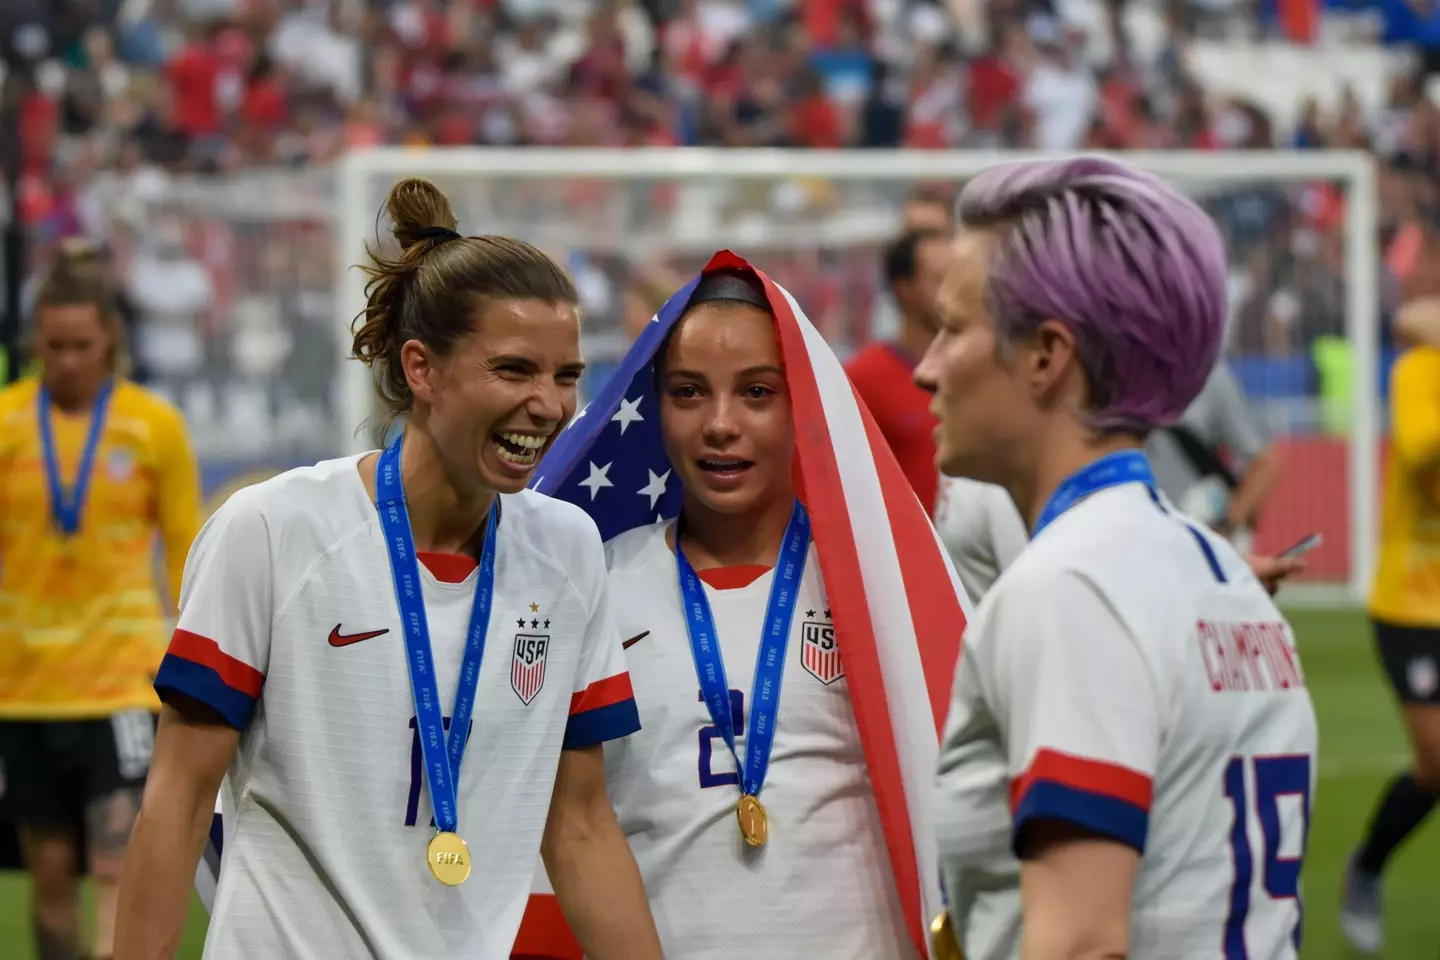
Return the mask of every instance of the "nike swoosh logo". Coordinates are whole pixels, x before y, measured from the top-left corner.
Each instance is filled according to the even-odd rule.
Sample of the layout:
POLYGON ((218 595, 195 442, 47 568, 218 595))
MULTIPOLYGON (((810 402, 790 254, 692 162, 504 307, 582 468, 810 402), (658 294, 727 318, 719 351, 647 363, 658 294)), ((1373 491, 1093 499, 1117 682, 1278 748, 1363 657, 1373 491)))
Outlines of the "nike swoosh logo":
POLYGON ((649 635, 650 631, 645 631, 623 642, 622 649, 627 649, 644 638, 649 635))
POLYGON ((391 631, 385 629, 346 635, 340 633, 341 624, 337 624, 329 634, 329 644, 333 647, 342 647, 386 634, 391 631))

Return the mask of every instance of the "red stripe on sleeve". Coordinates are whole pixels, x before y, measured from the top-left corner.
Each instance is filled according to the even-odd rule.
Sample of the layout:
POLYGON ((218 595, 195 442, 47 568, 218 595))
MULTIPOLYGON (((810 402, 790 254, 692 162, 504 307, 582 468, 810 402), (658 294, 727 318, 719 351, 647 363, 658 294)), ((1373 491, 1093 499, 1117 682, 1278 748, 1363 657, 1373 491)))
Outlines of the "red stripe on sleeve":
POLYGON ((1146 811, 1150 809, 1153 796, 1153 783, 1151 778, 1139 772, 1120 765, 1046 749, 1038 751, 1029 768, 1011 783, 1010 796, 1012 811, 1016 808, 1030 787, 1037 782, 1046 781, 1083 791, 1124 801, 1146 811))
POLYGON ((221 650, 215 641, 183 629, 176 629, 173 634, 167 652, 171 655, 214 670, 226 685, 252 698, 258 698, 262 691, 264 676, 260 671, 221 650))
POLYGON ((573 694, 569 710, 570 716, 601 708, 634 698, 632 684, 627 671, 600 680, 590 684, 584 691, 573 694))

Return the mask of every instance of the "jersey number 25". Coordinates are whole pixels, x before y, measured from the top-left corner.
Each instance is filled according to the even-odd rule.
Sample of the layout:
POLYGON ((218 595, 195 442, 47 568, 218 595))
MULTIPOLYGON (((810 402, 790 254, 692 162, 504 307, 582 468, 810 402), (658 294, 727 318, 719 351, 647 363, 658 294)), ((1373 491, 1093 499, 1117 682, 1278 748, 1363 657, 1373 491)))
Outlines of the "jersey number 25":
MULTIPOLYGON (((1299 893, 1299 880, 1309 828, 1312 761, 1310 755, 1278 755, 1253 757, 1253 809, 1260 822, 1263 839, 1262 878, 1264 889, 1273 900, 1296 900, 1296 923, 1292 937, 1297 953, 1300 947, 1302 912, 1299 893), (1301 806, 1303 827, 1299 853, 1292 856, 1281 856, 1282 830, 1279 799, 1285 796, 1297 797, 1301 806)), ((1251 894, 1255 860, 1248 832, 1252 798, 1247 795, 1246 758, 1234 756, 1226 767, 1224 778, 1225 795, 1232 804, 1234 815, 1230 841, 1235 873, 1223 942, 1225 960, 1250 960, 1245 938, 1245 923, 1251 907, 1251 894)))

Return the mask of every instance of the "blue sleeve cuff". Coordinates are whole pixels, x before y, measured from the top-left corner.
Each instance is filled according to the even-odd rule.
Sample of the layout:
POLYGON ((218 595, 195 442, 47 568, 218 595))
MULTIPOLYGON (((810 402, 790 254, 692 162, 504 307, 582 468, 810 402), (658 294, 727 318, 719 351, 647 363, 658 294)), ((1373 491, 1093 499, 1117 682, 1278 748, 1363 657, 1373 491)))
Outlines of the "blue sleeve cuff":
POLYGON ((632 697, 608 705, 574 714, 569 717, 562 745, 563 749, 579 749, 630 735, 638 731, 640 727, 638 708, 632 697))
POLYGON ((154 688, 162 701, 167 701, 167 694, 178 693, 210 706, 234 729, 243 731, 253 713, 257 699, 226 684, 215 669, 168 653, 163 659, 154 681, 154 688))
POLYGON ((1125 800, 1079 789, 1051 781, 1037 781, 1030 784, 1013 813, 1012 846, 1017 854, 1021 832, 1029 821, 1037 819, 1057 820, 1078 826, 1126 845, 1143 854, 1148 832, 1148 811, 1125 800))

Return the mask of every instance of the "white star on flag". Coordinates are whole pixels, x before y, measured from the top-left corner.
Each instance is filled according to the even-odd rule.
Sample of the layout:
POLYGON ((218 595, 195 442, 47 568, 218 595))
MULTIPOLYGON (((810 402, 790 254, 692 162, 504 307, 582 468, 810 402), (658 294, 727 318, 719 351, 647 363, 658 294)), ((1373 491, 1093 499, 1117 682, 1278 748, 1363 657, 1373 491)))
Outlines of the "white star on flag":
POLYGON ((614 486, 607 476, 612 464, 608 463, 602 467, 598 467, 592 460, 589 464, 589 476, 578 484, 579 486, 588 488, 592 502, 601 488, 614 486))
POLYGON ((660 497, 665 493, 667 480, 672 471, 668 470, 662 475, 658 475, 652 470, 647 470, 650 479, 647 485, 638 491, 638 495, 648 495, 650 499, 650 509, 654 509, 660 497))
POLYGON ((630 424, 645 419, 638 409, 643 397, 638 397, 634 400, 622 399, 619 410, 612 416, 611 420, 620 423, 620 433, 623 435, 630 424))

